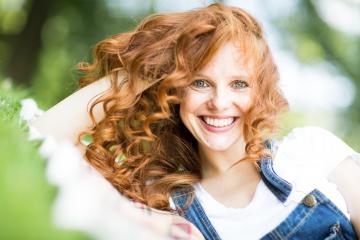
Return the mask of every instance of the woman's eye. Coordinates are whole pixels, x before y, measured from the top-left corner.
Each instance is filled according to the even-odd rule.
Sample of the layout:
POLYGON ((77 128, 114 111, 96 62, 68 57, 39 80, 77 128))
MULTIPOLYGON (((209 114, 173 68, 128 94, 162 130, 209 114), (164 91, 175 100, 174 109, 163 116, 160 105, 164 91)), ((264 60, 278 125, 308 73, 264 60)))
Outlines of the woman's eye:
POLYGON ((204 88, 209 87, 209 85, 206 80, 200 79, 198 80, 196 80, 191 83, 191 85, 197 88, 204 88))
POLYGON ((249 84, 245 81, 239 80, 237 80, 233 82, 233 86, 236 88, 245 88, 249 87, 249 84))

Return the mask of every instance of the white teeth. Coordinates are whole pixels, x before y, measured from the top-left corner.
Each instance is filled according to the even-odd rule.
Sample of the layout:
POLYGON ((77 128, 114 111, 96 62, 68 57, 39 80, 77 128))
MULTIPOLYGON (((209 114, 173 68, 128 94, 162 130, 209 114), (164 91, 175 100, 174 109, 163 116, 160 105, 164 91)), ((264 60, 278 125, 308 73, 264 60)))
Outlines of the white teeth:
POLYGON ((204 116, 204 121, 209 125, 211 125, 217 127, 224 127, 232 124, 234 119, 234 118, 219 119, 215 119, 208 117, 204 116))

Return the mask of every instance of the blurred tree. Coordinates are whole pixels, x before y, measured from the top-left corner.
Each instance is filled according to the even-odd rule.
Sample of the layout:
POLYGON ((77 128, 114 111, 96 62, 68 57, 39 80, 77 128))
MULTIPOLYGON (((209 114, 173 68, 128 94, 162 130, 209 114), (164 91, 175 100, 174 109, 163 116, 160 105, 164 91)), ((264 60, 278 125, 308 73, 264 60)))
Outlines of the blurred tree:
MULTIPOLYGON (((13 9, 1 9, 0 3, 0 53, 2 69, 0 74, 10 78, 18 84, 30 86, 30 93, 39 103, 42 108, 47 108, 53 105, 76 89, 78 76, 74 67, 78 62, 86 60, 91 62, 90 47, 107 36, 132 29, 142 17, 154 11, 154 1, 147 10, 142 6, 141 16, 132 16, 122 9, 121 3, 108 0, 99 0, 95 1, 83 0, 72 1, 70 0, 54 1, 36 0, 24 0, 21 11, 25 12, 26 19, 22 27, 17 31, 1 31, 1 25, 4 25, 6 19, 2 16, 10 14, 13 9)), ((12 22, 16 22, 17 18, 13 17, 12 22)), ((9 0, 0 0, 4 2, 10 3, 9 0)))
POLYGON ((7 46, 10 47, 10 56, 7 62, 5 70, 5 74, 13 79, 13 81, 19 84, 30 85, 33 74, 37 66, 39 54, 42 47, 41 32, 51 9, 58 0, 47 1, 47 0, 35 0, 28 3, 29 7, 27 21, 21 32, 20 33, 7 37, 7 46))
MULTIPOLYGON (((358 91, 360 90, 360 39, 358 35, 349 35, 333 28, 321 18, 317 8, 313 0, 300 0, 293 15, 289 16, 285 22, 283 18, 275 19, 275 23, 279 28, 284 36, 284 43, 295 52, 299 60, 307 64, 312 64, 318 61, 327 61, 337 68, 339 72, 351 80, 358 91)), ((356 142, 360 133, 360 95, 357 94, 351 106, 345 112, 339 113, 343 115, 339 119, 343 133, 349 142, 356 142)), ((353 3, 354 7, 357 7, 360 11, 360 6, 353 3)))

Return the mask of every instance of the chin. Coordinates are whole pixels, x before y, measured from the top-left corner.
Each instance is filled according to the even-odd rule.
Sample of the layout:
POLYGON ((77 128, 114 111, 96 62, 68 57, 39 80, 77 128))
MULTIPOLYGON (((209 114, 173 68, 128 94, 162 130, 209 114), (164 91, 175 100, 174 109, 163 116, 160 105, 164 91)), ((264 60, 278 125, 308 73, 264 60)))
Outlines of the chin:
POLYGON ((233 144, 228 143, 230 144, 210 144, 208 143, 204 145, 207 147, 207 148, 212 150, 213 151, 219 151, 219 152, 228 150, 232 145, 233 144))

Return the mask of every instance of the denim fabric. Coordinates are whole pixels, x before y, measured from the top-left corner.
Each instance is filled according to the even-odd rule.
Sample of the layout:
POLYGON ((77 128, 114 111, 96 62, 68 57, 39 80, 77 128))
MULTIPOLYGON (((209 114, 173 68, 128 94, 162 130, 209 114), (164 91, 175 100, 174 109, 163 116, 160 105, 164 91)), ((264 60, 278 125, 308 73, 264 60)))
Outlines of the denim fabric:
MULTIPOLYGON (((296 207, 284 221, 279 224, 276 228, 261 238, 265 240, 286 239, 304 239, 315 240, 324 239, 328 240, 333 239, 357 239, 356 234, 350 222, 342 212, 323 194, 319 190, 315 189, 304 198, 303 202, 296 207)), ((200 203, 196 196, 190 206, 186 209, 183 208, 188 198, 189 190, 182 189, 175 192, 172 196, 174 202, 182 215, 199 229, 207 240, 216 240, 221 239, 215 229, 212 225, 200 203)), ((261 172, 261 178, 270 190, 281 202, 285 202, 292 190, 292 185, 288 182, 277 175, 272 167, 273 163, 271 159, 263 159, 259 161, 261 172)), ((241 233, 235 233, 241 240, 241 233)))
MULTIPOLYGON (((195 197, 189 208, 184 211, 181 211, 181 215, 194 224, 200 231, 203 235, 205 239, 221 239, 215 229, 210 222, 210 221, 206 215, 204 210, 201 205, 198 199, 195 197)), ((172 197, 175 204, 178 208, 183 209, 187 200, 188 194, 189 193, 185 190, 178 190, 172 197)))
POLYGON ((318 190, 315 189, 304 198, 311 197, 316 200, 311 204, 306 204, 306 201, 296 207, 284 221, 268 234, 261 238, 264 240, 287 239, 327 239, 357 239, 356 234, 351 224, 343 213, 323 194, 318 190))

